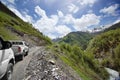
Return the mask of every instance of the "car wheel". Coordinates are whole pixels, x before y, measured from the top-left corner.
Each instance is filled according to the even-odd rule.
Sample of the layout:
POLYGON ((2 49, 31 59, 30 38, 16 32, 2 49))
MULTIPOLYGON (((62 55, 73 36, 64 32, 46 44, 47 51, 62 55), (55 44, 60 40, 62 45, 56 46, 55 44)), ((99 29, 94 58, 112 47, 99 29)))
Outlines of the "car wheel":
POLYGON ((20 57, 22 61, 24 59, 24 55, 23 55, 20 57))
POLYGON ((9 63, 7 69, 5 76, 4 75, 3 80, 12 80, 13 67, 13 64, 11 63, 9 63))
POLYGON ((23 60, 24 59, 24 55, 20 55, 19 58, 19 60, 23 60))
POLYGON ((27 51, 25 56, 29 55, 28 54, 28 53, 27 51))

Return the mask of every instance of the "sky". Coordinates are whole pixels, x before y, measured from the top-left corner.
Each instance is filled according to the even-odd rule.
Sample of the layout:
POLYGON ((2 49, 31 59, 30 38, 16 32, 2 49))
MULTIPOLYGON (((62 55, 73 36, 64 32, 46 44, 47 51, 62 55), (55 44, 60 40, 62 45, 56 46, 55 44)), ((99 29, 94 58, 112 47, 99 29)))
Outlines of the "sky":
POLYGON ((28 22, 31 24, 41 32, 52 39, 58 38, 62 37, 71 32, 80 31, 88 31, 92 32, 94 28, 108 27, 118 22, 120 22, 120 0, 0 0, 3 3, 12 11, 23 20, 26 22, 28 22))

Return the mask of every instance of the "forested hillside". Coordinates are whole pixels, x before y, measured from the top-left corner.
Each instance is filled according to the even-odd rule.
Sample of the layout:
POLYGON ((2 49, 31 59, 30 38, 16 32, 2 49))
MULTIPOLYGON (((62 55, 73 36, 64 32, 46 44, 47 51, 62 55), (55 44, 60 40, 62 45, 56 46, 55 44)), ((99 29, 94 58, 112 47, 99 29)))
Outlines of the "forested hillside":
POLYGON ((96 36, 95 38, 91 40, 89 45, 88 46, 87 51, 88 51, 94 54, 95 58, 98 59, 102 59, 100 62, 100 64, 106 67, 112 68, 118 71, 120 71, 120 23, 114 25, 113 26, 106 30, 105 31, 105 32, 101 34, 96 36))
POLYGON ((106 70, 99 64, 98 65, 98 61, 96 61, 93 55, 93 54, 90 53, 86 51, 80 50, 82 49, 78 46, 72 45, 72 46, 68 44, 64 43, 58 43, 60 44, 55 44, 48 47, 49 50, 50 48, 50 52, 51 50, 53 54, 54 52, 54 56, 56 60, 60 59, 66 64, 73 68, 81 78, 83 80, 107 80, 109 76, 106 70))
POLYGON ((71 45, 76 45, 82 48, 82 49, 86 49, 87 46, 89 42, 93 37, 93 35, 91 33, 87 32, 83 32, 77 31, 79 32, 72 32, 68 34, 64 37, 58 40, 59 43, 67 43, 71 45))

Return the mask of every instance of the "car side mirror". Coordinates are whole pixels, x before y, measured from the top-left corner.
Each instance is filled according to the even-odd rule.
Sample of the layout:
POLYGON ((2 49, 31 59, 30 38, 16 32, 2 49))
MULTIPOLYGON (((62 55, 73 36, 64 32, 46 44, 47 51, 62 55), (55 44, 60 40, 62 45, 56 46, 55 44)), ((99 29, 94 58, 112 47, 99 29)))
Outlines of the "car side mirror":
POLYGON ((12 43, 8 41, 5 41, 4 44, 4 49, 10 49, 8 48, 12 47, 12 43))

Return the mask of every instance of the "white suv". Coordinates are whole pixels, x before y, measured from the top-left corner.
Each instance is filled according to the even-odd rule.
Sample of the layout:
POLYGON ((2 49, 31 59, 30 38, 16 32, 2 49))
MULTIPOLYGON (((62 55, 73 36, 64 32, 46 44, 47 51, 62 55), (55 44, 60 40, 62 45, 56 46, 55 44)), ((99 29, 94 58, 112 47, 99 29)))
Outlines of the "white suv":
POLYGON ((11 48, 9 48, 13 45, 11 43, 7 41, 3 41, 3 40, 0 36, 0 80, 2 78, 4 80, 12 80, 12 76, 13 68, 14 62, 15 64, 14 54, 11 48))
POLYGON ((22 60, 24 56, 28 55, 29 49, 28 44, 24 41, 15 40, 13 41, 14 40, 10 41, 12 44, 12 49, 14 53, 16 59, 17 57, 20 58, 22 60))

